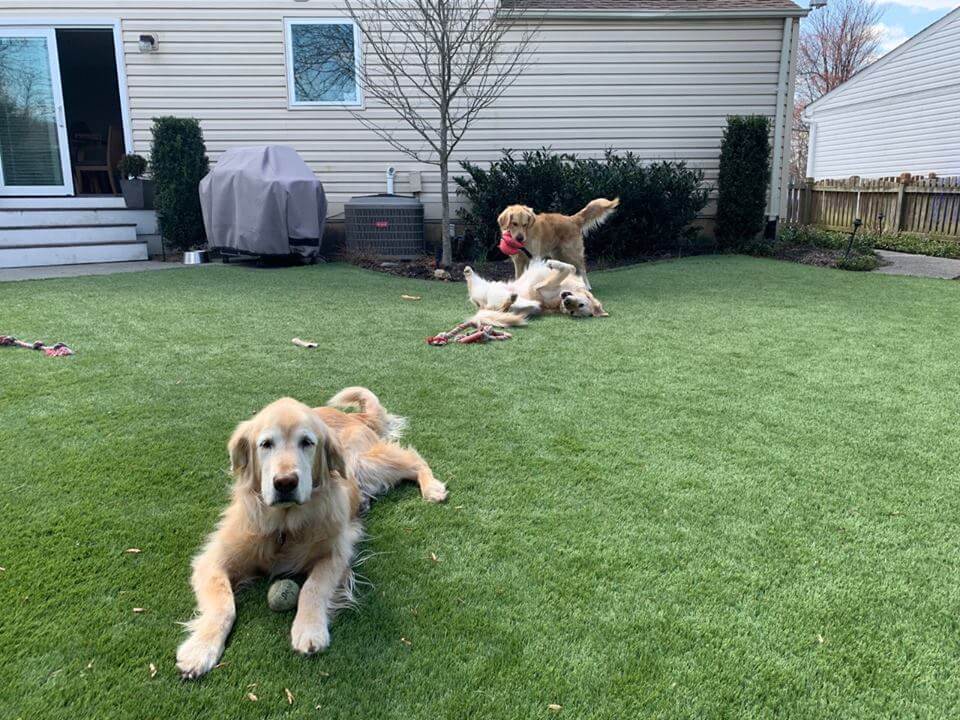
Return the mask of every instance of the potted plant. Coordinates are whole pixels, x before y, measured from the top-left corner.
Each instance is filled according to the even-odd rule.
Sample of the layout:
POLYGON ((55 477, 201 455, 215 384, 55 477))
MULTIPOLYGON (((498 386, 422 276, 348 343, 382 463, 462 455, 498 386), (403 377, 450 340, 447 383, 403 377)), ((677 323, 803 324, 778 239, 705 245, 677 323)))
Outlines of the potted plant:
POLYGON ((126 206, 130 209, 153 209, 154 187, 154 181, 142 178, 147 168, 147 160, 142 156, 135 154, 127 154, 122 157, 118 163, 117 168, 121 175, 121 186, 126 206))

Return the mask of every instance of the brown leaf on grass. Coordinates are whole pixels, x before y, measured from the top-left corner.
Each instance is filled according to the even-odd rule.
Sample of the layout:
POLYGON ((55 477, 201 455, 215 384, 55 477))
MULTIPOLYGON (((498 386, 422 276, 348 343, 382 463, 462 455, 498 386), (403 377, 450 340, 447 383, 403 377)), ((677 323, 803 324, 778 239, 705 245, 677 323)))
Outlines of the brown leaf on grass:
POLYGON ((251 692, 247 692, 246 696, 249 701, 254 702, 258 701, 258 696, 251 692))
POLYGON ((402 294, 400 295, 401 299, 412 301, 418 301, 422 299, 421 296, 416 296, 410 295, 402 294))
POLYGON ((157 675, 158 670, 154 663, 150 663, 149 665, 150 677, 153 678, 157 675))
POLYGON ((430 558, 434 563, 438 563, 441 562, 437 555, 433 552, 430 553, 430 558))
POLYGON ((294 704, 294 697, 292 693, 288 688, 284 688, 284 690, 287 700, 290 705, 294 704))
POLYGON ((147 609, 140 607, 133 607, 132 612, 136 614, 140 614, 144 613, 147 609))
POLYGON ((822 634, 817 634, 817 639, 819 644, 824 644, 825 640, 822 634))
POLYGON ((549 703, 547 706, 548 709, 554 712, 558 712, 562 709, 562 705, 554 703, 549 703))
POLYGON ((412 646, 412 641, 408 639, 405 637, 401 637, 399 641, 408 647, 412 646))
POLYGON ((142 552, 139 548, 132 547, 125 550, 124 553, 129 554, 138 554, 142 552))
POLYGON ((453 510, 461 510, 465 507, 462 505, 461 505, 454 506, 453 510))
POLYGON ((247 685, 248 690, 249 689, 252 689, 257 687, 259 683, 254 682, 256 683, 251 683, 247 685))
POLYGON ((330 673, 328 672, 322 671, 318 671, 318 674, 322 677, 330 677, 330 673))
POLYGON ((214 666, 214 669, 218 669, 225 666, 225 665, 229 664, 229 661, 221 661, 214 666))
POLYGON ((0 566, 0 572, 5 572, 6 568, 2 566, 0 566))

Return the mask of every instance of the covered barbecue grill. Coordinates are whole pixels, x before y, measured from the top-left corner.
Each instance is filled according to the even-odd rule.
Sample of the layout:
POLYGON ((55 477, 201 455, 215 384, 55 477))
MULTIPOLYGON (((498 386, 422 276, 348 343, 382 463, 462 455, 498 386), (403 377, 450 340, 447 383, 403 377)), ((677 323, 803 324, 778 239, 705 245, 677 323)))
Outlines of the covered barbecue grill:
POLYGON ((214 168, 200 183, 199 190, 204 223, 209 245, 224 252, 224 260, 230 255, 298 255, 312 261, 318 256, 324 228, 327 206, 323 186, 293 148, 285 146, 260 146, 229 149, 222 155, 214 168))

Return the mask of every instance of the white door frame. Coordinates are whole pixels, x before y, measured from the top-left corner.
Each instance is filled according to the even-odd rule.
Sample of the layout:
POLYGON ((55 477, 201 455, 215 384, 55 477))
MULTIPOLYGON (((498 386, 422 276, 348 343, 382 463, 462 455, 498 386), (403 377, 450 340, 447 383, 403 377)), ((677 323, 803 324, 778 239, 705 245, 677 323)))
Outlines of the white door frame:
MULTIPOLYGON (((54 31, 58 28, 73 29, 87 28, 92 29, 112 29, 115 54, 115 59, 122 118, 125 152, 133 153, 134 149, 128 87, 124 56, 121 22, 120 18, 97 16, 30 16, 26 17, 0 17, 0 27, 14 28, 18 26, 47 29, 54 31)), ((69 195, 74 195, 71 167, 70 178, 69 195)), ((57 84, 59 88, 59 68, 57 68, 57 84)), ((19 195, 27 195, 31 193, 18 192, 19 195)), ((62 107, 62 97, 59 105, 62 107)))
POLYGON ((13 27, 0 24, 0 36, 9 37, 45 37, 54 106, 55 122, 57 127, 58 147, 62 178, 62 185, 32 186, 8 186, 3 183, 2 173, 0 176, 0 196, 20 195, 33 196, 48 195, 55 196, 72 195, 74 191, 61 83, 55 29, 51 27, 13 27))

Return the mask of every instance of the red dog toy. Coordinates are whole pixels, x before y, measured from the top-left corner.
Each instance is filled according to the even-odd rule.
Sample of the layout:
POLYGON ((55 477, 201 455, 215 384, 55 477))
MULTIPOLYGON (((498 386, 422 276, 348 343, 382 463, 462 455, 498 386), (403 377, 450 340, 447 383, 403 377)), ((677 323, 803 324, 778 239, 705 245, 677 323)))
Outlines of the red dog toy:
POLYGON ((504 231, 498 247, 505 255, 512 256, 517 254, 522 251, 528 258, 532 258, 531 254, 525 247, 523 241, 514 239, 509 231, 504 231))

